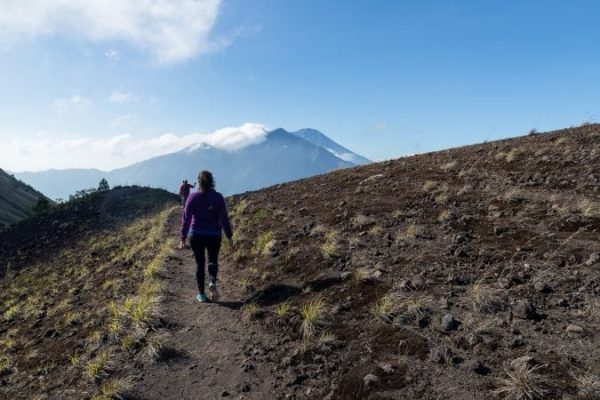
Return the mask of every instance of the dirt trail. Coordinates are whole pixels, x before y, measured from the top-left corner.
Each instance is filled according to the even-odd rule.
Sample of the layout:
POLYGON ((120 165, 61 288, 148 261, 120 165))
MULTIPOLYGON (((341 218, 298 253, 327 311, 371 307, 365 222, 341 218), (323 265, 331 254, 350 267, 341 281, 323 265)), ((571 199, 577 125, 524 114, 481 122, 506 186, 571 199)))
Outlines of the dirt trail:
MULTIPOLYGON (((225 263, 220 264, 219 279, 221 298, 219 302, 201 304, 196 301, 195 264, 190 248, 177 251, 167 265, 167 297, 164 305, 165 319, 169 327, 175 348, 183 350, 183 354, 145 369, 136 383, 136 392, 139 398, 146 400, 161 399, 264 399, 273 398, 274 379, 271 375, 271 364, 268 359, 268 339, 254 327, 242 319, 242 294, 236 282, 239 277, 235 268, 225 263)), ((179 225, 178 218, 173 217, 170 222, 169 235, 178 235, 179 225)))

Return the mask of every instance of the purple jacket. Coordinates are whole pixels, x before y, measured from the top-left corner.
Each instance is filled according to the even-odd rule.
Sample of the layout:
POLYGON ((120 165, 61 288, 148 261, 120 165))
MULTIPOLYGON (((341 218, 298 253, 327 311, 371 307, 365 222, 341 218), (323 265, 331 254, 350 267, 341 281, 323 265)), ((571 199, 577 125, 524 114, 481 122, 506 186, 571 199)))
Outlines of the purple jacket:
POLYGON ((209 190, 205 192, 193 192, 187 199, 182 217, 180 234, 181 240, 185 240, 189 234, 217 236, 221 236, 221 230, 224 231, 228 239, 232 239, 232 231, 223 196, 218 192, 214 190, 209 190))

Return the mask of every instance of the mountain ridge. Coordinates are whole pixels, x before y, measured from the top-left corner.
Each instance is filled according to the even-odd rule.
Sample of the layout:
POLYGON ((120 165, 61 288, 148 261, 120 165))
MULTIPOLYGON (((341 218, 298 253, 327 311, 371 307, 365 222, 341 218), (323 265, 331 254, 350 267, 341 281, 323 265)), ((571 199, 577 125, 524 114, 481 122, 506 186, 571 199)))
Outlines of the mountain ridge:
MULTIPOLYGON (((78 190, 95 187, 100 179, 105 178, 112 185, 128 185, 133 184, 157 187, 176 192, 182 179, 194 181, 200 169, 212 169, 219 183, 219 189, 225 194, 239 193, 330 171, 339 168, 353 167, 355 164, 339 157, 336 154, 282 128, 278 128, 266 133, 264 140, 235 150, 224 150, 202 143, 195 144, 179 151, 154 157, 109 171, 94 169, 80 169, 50 170, 33 173, 25 172, 15 174, 53 198, 64 198, 78 190), (274 170, 273 165, 279 166, 274 170)), ((329 140, 328 144, 333 143, 339 148, 346 149, 329 140)))
POLYGON ((0 230, 10 225, 35 214, 33 210, 39 199, 47 199, 44 195, 7 172, 0 168, 0 230))

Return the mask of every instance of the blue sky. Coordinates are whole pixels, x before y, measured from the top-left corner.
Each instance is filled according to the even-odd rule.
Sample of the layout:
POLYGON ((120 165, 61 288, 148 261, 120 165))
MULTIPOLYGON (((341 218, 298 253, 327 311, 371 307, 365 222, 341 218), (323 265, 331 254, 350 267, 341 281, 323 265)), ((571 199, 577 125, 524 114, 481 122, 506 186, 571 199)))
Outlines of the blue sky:
POLYGON ((77 0, 69 7, 55 0, 8 0, 0 15, 0 167, 15 171, 63 167, 116 167, 170 149, 195 137, 227 127, 243 127, 246 122, 291 130, 313 126, 353 150, 375 160, 523 134, 532 129, 547 130, 598 121, 600 110, 600 32, 600 3, 595 1, 481 1, 203 0, 153 0, 158 12, 149 16, 139 0, 105 0, 113 8, 77 0))

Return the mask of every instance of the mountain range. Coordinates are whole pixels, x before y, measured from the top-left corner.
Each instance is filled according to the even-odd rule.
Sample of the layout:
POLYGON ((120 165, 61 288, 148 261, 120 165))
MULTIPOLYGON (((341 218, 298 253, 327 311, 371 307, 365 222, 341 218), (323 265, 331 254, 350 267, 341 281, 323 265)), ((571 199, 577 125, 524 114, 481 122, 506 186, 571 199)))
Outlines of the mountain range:
POLYGON ((15 176, 31 185, 53 199, 66 198, 77 191, 95 187, 102 178, 107 179, 110 185, 141 185, 162 188, 176 193, 182 180, 187 179, 191 182, 195 181, 200 170, 207 169, 213 172, 217 181, 217 189, 225 195, 240 193, 324 173, 343 168, 371 163, 368 159, 355 153, 335 142, 319 131, 312 129, 302 129, 292 133, 280 128, 267 133, 263 141, 232 151, 225 150, 201 143, 177 152, 155 157, 121 168, 110 171, 104 171, 97 169, 70 169, 15 173, 15 176))

